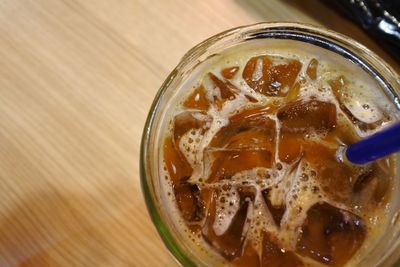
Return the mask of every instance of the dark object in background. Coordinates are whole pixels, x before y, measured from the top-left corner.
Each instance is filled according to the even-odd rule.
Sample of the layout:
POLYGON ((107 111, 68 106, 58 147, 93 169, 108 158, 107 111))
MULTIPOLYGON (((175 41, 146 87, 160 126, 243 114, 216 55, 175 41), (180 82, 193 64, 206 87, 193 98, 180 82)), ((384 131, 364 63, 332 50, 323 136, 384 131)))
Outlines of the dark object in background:
POLYGON ((385 48, 400 62, 400 0, 334 0, 336 1, 328 0, 324 0, 325 3, 335 6, 342 11, 351 19, 360 25, 377 40, 377 42, 385 48))

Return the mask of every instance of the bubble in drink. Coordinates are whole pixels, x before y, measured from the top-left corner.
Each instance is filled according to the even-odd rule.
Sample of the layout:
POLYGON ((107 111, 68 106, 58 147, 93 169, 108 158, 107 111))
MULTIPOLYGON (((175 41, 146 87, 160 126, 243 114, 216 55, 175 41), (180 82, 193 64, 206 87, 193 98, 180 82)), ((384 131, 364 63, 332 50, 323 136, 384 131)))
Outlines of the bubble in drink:
POLYGON ((168 199, 179 211, 175 220, 178 228, 195 235, 195 243, 219 264, 224 263, 236 266, 285 266, 340 266, 355 264, 382 232, 387 219, 384 207, 390 202, 393 185, 390 162, 383 160, 363 166, 351 166, 339 161, 335 155, 339 146, 354 142, 394 121, 396 111, 390 108, 390 101, 375 93, 379 90, 372 79, 367 80, 346 61, 338 63, 326 54, 306 52, 292 47, 290 51, 277 47, 271 51, 256 49, 232 52, 206 69, 198 78, 171 115, 170 126, 166 132, 162 151, 164 168, 172 194, 168 199))

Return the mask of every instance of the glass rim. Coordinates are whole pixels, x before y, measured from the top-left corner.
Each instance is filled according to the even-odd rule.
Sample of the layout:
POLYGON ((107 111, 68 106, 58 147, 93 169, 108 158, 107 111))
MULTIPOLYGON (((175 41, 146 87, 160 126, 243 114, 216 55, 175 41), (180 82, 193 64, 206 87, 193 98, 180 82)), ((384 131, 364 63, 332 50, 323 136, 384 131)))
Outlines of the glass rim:
MULTIPOLYGON (((201 42, 189 50, 181 59, 178 64, 167 77, 159 89, 155 96, 146 119, 142 136, 140 150, 140 178, 142 191, 149 214, 155 227, 163 242, 176 261, 183 266, 198 266, 187 254, 178 243, 167 225, 164 221, 158 209, 156 197, 148 182, 159 177, 151 177, 149 154, 151 136, 155 118, 158 113, 164 94, 176 77, 191 71, 196 65, 188 70, 184 70, 189 64, 197 61, 200 63, 213 55, 202 58, 208 50, 224 47, 230 43, 225 41, 230 41, 232 46, 244 41, 263 38, 286 39, 291 39, 316 45, 337 53, 352 61, 362 67, 369 75, 374 75, 385 91, 395 103, 396 107, 400 110, 400 101, 395 89, 390 85, 394 84, 398 89, 400 84, 400 76, 382 59, 368 48, 347 36, 325 28, 309 24, 293 22, 262 22, 238 27, 227 30, 217 34, 201 42), (355 52, 362 52, 362 55, 357 56, 355 52), (390 82, 386 78, 392 78, 390 82), (233 36, 232 40, 228 39, 233 36)), ((393 251, 386 256, 389 258, 395 253, 393 251)))

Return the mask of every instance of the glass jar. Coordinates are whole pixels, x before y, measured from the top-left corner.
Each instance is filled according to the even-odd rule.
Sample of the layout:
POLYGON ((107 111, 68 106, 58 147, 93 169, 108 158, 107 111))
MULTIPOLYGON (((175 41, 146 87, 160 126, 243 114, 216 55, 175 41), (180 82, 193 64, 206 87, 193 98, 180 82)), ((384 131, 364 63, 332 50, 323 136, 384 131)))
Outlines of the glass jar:
MULTIPOLYGON (((207 266, 212 264, 212 260, 207 258, 179 231, 171 218, 169 208, 164 199, 161 180, 165 178, 160 176, 160 166, 162 166, 162 137, 169 121, 169 114, 184 90, 189 88, 194 78, 202 72, 202 66, 226 49, 262 39, 287 40, 294 40, 298 42, 320 47, 335 53, 357 65, 378 82, 384 92, 395 104, 396 108, 400 110, 400 77, 380 58, 374 53, 348 37, 332 31, 309 25, 294 23, 277 23, 263 23, 237 28, 220 33, 204 41, 193 48, 185 55, 163 84, 157 94, 151 107, 144 129, 141 145, 140 169, 142 189, 149 212, 156 227, 166 246, 180 264, 184 266, 207 266)), ((399 216, 400 198, 395 195, 389 209, 389 215, 388 226, 376 245, 359 261, 358 266, 395 266, 395 262, 400 258, 400 223, 399 216)), ((396 164, 394 179, 400 180, 399 170, 400 162, 399 157, 394 157, 396 164)))

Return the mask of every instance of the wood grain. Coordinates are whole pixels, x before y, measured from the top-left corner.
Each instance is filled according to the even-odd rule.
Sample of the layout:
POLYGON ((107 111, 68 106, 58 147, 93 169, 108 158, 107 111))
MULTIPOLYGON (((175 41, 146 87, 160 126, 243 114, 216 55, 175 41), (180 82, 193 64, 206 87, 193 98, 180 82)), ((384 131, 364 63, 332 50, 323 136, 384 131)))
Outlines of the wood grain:
POLYGON ((399 71, 399 66, 362 31, 317 1, 297 1, 281 0, 194 1, 117 0, 112 1, 100 0, 1 0, 0 6, 0 266, 173 266, 177 265, 161 242, 148 216, 140 189, 138 160, 140 139, 144 122, 153 97, 166 76, 188 49, 209 36, 232 27, 263 21, 298 21, 322 25, 349 35, 365 44, 387 60, 399 71))

